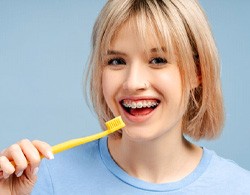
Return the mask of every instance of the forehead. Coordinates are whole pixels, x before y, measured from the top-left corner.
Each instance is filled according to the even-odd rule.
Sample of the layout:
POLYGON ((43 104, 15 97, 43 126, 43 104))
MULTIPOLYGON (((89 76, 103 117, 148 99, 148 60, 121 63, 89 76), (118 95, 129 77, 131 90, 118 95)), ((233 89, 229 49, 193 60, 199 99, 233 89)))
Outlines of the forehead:
POLYGON ((107 51, 111 49, 115 49, 116 47, 121 48, 125 46, 129 42, 144 52, 149 53, 147 52, 152 52, 152 49, 154 49, 153 53, 159 50, 166 52, 166 51, 171 52, 172 52, 172 46, 165 40, 167 39, 169 40, 170 38, 163 35, 159 28, 151 21, 147 21, 138 20, 138 18, 131 18, 131 19, 127 21, 118 27, 116 29, 111 37, 110 44, 105 47, 107 51), (147 25, 144 24, 146 23, 147 25))
POLYGON ((117 29, 112 37, 110 44, 110 48, 115 47, 118 45, 120 46, 125 45, 128 41, 134 45, 135 45, 138 47, 144 48, 151 47, 155 45, 155 42, 161 42, 163 41, 159 41, 158 38, 155 37, 155 33, 151 30, 148 28, 143 29, 143 31, 139 31, 139 27, 135 25, 136 24, 129 22, 127 22, 118 27, 117 29))

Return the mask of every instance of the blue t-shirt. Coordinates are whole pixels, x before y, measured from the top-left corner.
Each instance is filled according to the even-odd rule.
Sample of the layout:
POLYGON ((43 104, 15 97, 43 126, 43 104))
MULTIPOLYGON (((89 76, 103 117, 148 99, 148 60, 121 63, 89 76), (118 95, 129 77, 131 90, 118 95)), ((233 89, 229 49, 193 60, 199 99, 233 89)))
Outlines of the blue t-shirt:
POLYGON ((118 166, 112 158, 107 147, 107 136, 97 141, 92 142, 72 149, 56 155, 55 160, 43 160, 40 167, 38 175, 38 180, 32 193, 34 195, 63 195, 80 195, 84 194, 99 195, 111 195, 115 194, 138 195, 163 194, 180 195, 178 194, 193 195, 201 194, 214 195, 230 194, 234 195, 245 194, 250 194, 250 172, 243 169, 233 162, 222 158, 217 155, 213 152, 203 147, 203 155, 201 161, 193 172, 181 180, 176 182, 157 184, 146 182, 129 175, 118 166))

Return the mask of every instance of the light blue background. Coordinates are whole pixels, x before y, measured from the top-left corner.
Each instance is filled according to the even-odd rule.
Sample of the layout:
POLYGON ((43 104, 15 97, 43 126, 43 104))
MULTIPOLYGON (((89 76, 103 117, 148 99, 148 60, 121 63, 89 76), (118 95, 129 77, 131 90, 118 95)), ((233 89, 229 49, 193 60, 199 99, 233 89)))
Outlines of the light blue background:
MULTIPOLYGON (((95 18, 106 0, 83 1, 79 0, 46 0, 42 1, 36 0, 0 0, 0 150, 17 141, 24 138, 44 140, 52 145, 69 139, 91 134, 100 131, 95 115, 91 112, 84 102, 82 84, 84 67, 87 61, 90 48, 91 31, 95 18)), ((244 0, 200 0, 208 16, 220 53, 222 64, 222 78, 227 120, 223 133, 220 138, 215 141, 209 142, 203 141, 198 143, 216 151, 220 155, 232 159, 245 168, 250 170, 250 130, 249 126, 250 114, 250 106, 249 102, 250 96, 249 88, 250 76, 250 65, 249 61, 250 51, 250 1, 244 0)))

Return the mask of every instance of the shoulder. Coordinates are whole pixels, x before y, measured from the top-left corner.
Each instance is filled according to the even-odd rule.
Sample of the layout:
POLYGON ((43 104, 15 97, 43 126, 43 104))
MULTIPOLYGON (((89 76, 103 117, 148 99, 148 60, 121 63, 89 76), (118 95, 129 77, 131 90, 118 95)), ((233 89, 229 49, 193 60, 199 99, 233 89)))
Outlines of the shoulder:
POLYGON ((241 167, 235 162, 231 160, 221 157, 214 152, 206 149, 205 148, 206 152, 212 153, 212 157, 209 165, 205 174, 205 175, 211 179, 211 183, 218 184, 222 187, 225 187, 225 189, 235 189, 250 190, 250 185, 249 187, 250 179, 250 171, 246 170, 241 167))
POLYGON ((250 171, 247 170, 239 166, 235 161, 228 159, 224 158, 220 156, 215 153, 214 153, 211 160, 211 166, 214 166, 214 169, 216 166, 216 171, 222 172, 226 175, 228 174, 232 174, 236 177, 245 177, 249 179, 250 179, 250 171))

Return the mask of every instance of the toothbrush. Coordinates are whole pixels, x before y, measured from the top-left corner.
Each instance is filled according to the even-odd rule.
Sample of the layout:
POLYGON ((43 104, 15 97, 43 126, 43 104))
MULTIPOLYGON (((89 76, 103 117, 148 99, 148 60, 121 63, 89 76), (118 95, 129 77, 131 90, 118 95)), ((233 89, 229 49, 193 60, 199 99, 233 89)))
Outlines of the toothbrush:
MULTIPOLYGON (((55 154, 72 148, 89 142, 99 139, 112 133, 124 127, 125 127, 125 125, 121 117, 122 116, 119 116, 115 118, 106 122, 105 124, 107 128, 108 129, 102 132, 85 137, 81 138, 73 139, 56 145, 52 146, 52 153, 55 154)), ((15 166, 14 160, 10 162, 15 166)), ((42 158, 44 158, 43 154, 39 156, 42 158)))
POLYGON ((106 122, 105 124, 107 128, 108 129, 104 131, 96 134, 81 138, 75 139, 70 140, 56 145, 52 147, 52 153, 55 154, 56 154, 65 150, 67 150, 80 145, 96 140, 108 135, 126 126, 122 120, 121 116, 119 116, 115 118, 106 122))

